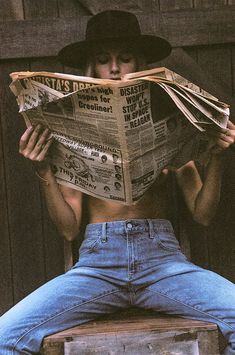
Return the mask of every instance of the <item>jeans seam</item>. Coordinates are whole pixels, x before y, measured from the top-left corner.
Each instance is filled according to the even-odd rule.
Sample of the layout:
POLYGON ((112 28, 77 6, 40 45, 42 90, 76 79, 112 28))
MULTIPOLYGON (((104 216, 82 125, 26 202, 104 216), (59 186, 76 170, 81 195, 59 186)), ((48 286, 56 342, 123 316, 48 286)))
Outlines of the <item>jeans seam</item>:
POLYGON ((218 317, 211 315, 208 311, 208 313, 198 309, 195 307, 185 303, 172 297, 170 297, 167 295, 159 291, 151 290, 149 288, 145 288, 147 289, 145 290, 153 293, 162 295, 167 298, 185 306, 194 310, 195 312, 195 310, 200 313, 208 316, 208 314, 211 318, 216 320, 222 323, 228 327, 232 330, 234 331, 233 327, 228 324, 228 323, 223 320, 218 318, 218 317))
POLYGON ((115 293, 122 292, 119 290, 115 290, 108 293, 100 295, 89 300, 85 302, 83 302, 78 305, 74 305, 71 307, 61 312, 57 313, 43 321, 29 329, 22 335, 17 339, 12 350, 12 354, 14 355, 13 351, 15 350, 16 346, 22 338, 30 332, 43 324, 47 323, 48 321, 53 319, 73 309, 77 308, 81 306, 89 303, 95 300, 97 300, 108 295, 110 295, 115 293))

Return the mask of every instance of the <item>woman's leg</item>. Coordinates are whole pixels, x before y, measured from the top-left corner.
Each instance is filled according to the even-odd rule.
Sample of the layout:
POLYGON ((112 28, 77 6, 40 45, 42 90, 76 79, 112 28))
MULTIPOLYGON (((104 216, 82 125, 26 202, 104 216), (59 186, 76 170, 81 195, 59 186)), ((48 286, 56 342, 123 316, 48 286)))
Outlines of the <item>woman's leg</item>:
POLYGON ((24 299, 6 313, 0 319, 0 354, 8 355, 25 354, 30 354, 39 352, 42 340, 45 336, 83 323, 93 319, 102 314, 113 312, 118 309, 125 306, 125 294, 119 290, 119 288, 100 278, 94 271, 83 268, 76 268, 63 275, 56 278, 42 286, 24 299))
POLYGON ((129 303, 129 298, 128 289, 124 287, 125 281, 126 260, 125 255, 126 246, 125 241, 119 234, 119 224, 112 223, 109 229, 109 236, 107 237, 106 224, 88 225, 83 243, 80 249, 80 258, 78 263, 68 272, 50 281, 35 291, 20 302, 0 318, 0 354, 5 355, 28 354, 37 353, 45 336, 83 323, 93 319, 100 315, 110 313, 122 308, 128 307, 129 303))
POLYGON ((139 264, 137 271, 133 276, 132 282, 136 289, 135 305, 140 307, 153 309, 157 311, 164 312, 169 314, 182 316, 187 318, 207 321, 216 323, 229 343, 224 354, 230 355, 235 354, 235 285, 221 276, 211 271, 203 269, 189 262, 180 251, 179 245, 171 229, 166 223, 162 223, 161 228, 154 222, 149 221, 151 226, 148 241, 141 238, 138 244, 139 254, 135 258, 139 264), (146 260, 142 260, 145 255, 146 260))
POLYGON ((228 346, 224 354, 230 355, 235 354, 235 285, 215 273, 206 270, 196 269, 184 274, 170 276, 155 283, 149 286, 143 291, 139 292, 138 299, 136 305, 173 315, 179 315, 187 318, 211 322, 217 324, 221 331, 228 341, 228 346))

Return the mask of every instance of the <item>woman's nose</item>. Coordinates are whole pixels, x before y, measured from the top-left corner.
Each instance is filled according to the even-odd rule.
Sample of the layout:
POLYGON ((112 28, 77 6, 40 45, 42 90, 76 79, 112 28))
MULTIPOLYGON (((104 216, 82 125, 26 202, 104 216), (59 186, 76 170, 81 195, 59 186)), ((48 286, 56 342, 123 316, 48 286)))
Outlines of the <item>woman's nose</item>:
POLYGON ((120 72, 120 70, 119 65, 116 59, 113 59, 111 63, 111 73, 116 74, 120 72))

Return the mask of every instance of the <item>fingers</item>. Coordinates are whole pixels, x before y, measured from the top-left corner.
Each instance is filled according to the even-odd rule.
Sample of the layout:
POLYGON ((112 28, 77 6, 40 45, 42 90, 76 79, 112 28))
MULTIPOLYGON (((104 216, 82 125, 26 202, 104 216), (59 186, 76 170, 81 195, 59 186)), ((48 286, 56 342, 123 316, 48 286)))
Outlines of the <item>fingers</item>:
POLYGON ((39 125, 38 124, 35 128, 31 127, 30 127, 25 131, 20 140, 19 147, 19 152, 25 157, 33 161, 41 161, 45 158, 49 148, 52 143, 52 139, 49 139, 50 133, 49 129, 48 128, 44 129, 39 125))
POLYGON ((29 137, 30 137, 31 133, 31 132, 33 129, 33 127, 31 126, 29 127, 28 127, 22 136, 20 140, 19 147, 20 154, 23 151, 27 145, 29 137))
POLYGON ((228 127, 219 131, 213 128, 208 128, 207 132, 213 139, 215 143, 214 147, 212 148, 212 152, 216 154, 222 153, 225 150, 234 145, 235 141, 235 125, 230 121, 228 121, 227 126, 228 127))
POLYGON ((233 130, 235 131, 235 126, 233 122, 229 120, 228 119, 227 127, 228 129, 233 130))
POLYGON ((39 153, 36 160, 38 161, 42 161, 46 156, 49 148, 51 145, 53 141, 52 139, 49 139, 47 142, 42 148, 41 152, 39 152, 39 153))

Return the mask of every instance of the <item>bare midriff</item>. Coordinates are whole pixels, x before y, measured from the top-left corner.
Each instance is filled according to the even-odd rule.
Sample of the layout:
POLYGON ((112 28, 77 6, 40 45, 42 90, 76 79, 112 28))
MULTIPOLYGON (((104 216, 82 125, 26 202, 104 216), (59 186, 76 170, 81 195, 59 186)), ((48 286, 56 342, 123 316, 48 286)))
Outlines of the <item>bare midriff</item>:
POLYGON ((134 205, 129 206, 105 200, 101 200, 94 197, 89 196, 88 203, 89 223, 99 223, 111 221, 134 219, 169 219, 168 202, 169 204, 166 183, 167 176, 163 176, 155 182, 150 189, 146 191, 143 197, 134 205))

